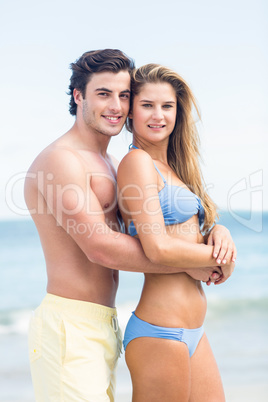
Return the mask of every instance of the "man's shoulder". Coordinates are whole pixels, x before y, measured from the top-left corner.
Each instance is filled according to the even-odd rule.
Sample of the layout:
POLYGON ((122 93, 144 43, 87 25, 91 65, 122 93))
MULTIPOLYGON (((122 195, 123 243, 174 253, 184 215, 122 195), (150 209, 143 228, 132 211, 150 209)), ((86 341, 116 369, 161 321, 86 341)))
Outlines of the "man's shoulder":
POLYGON ((63 162, 64 165, 69 164, 70 160, 74 160, 78 159, 78 154, 75 150, 70 147, 57 145, 56 143, 53 143, 41 151, 35 159, 32 165, 35 167, 40 168, 46 169, 47 168, 55 163, 56 163, 60 166, 63 162))
POLYGON ((83 157, 79 154, 78 150, 67 144, 62 144, 61 142, 55 141, 40 152, 33 162, 28 171, 28 176, 37 175, 43 175, 43 177, 56 183, 58 179, 61 183, 69 180, 73 180, 82 179, 85 173, 86 169, 83 157))

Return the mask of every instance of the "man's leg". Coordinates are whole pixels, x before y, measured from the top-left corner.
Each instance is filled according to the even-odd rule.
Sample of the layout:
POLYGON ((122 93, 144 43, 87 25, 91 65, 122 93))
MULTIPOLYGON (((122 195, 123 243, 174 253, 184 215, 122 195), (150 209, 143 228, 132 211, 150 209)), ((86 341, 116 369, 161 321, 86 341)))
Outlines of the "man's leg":
POLYGON ((116 317, 115 309, 80 301, 61 298, 49 294, 32 319, 29 336, 30 355, 32 376, 37 402, 50 401, 90 401, 94 402, 103 401, 114 401, 115 381, 115 369, 121 346, 120 331, 115 325, 116 317))

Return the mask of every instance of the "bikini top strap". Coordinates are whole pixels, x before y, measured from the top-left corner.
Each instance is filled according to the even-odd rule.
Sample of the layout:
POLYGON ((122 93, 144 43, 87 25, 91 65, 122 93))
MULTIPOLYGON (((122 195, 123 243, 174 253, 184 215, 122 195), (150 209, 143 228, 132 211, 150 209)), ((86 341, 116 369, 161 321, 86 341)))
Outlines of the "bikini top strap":
MULTIPOLYGON (((155 168, 158 173, 162 179, 164 183, 165 185, 166 183, 166 181, 164 177, 160 171, 155 164, 154 162, 154 164, 155 168)), ((129 150, 133 148, 135 149, 139 149, 139 148, 132 144, 129 145, 129 150)))
POLYGON ((129 150, 133 149, 132 148, 136 149, 140 149, 131 143, 129 146, 129 150))
POLYGON ((155 168, 158 173, 162 179, 165 185, 166 185, 166 181, 164 177, 160 171, 157 167, 155 163, 154 164, 155 168))

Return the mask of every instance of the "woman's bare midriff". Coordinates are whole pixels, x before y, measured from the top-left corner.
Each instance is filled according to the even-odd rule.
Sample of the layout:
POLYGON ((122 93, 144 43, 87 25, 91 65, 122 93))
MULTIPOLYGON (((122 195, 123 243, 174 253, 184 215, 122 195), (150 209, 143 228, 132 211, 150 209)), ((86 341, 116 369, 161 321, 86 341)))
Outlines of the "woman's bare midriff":
MULTIPOLYGON (((173 327, 196 328, 202 326, 205 317, 207 305, 206 298, 200 281, 195 280, 185 273, 177 273, 164 275, 154 274, 145 274, 145 281, 140 301, 136 309, 136 314, 139 318, 152 324, 167 327, 173 327)), ((184 223, 165 227, 169 236, 180 238, 193 243, 205 243, 199 228, 198 218, 196 215, 184 223)))

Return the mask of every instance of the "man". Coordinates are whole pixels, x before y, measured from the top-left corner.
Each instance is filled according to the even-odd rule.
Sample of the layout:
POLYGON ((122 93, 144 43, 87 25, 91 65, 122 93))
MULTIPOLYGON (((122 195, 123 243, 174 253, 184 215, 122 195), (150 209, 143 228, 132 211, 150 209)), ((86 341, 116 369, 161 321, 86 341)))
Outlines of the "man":
MULTIPOLYGON (((185 256, 182 261, 182 269, 156 265, 146 258, 138 240, 121 233, 117 214, 116 191, 116 172, 113 160, 106 152, 110 139, 121 131, 129 111, 130 95, 130 73, 134 66, 133 62, 119 50, 106 49, 84 53, 77 62, 71 65, 73 71, 70 84, 70 113, 76 116, 76 121, 70 130, 40 153, 30 168, 25 183, 25 199, 39 233, 46 261, 48 281, 47 295, 32 317, 29 335, 29 343, 32 377, 37 401, 114 401, 115 379, 115 367, 122 346, 115 308, 115 298, 118 285, 118 270, 141 272, 151 272, 166 273, 186 271, 197 279, 209 282, 216 264, 214 258, 201 268, 195 256, 185 256)), ((222 259, 228 249, 226 258, 229 262, 233 244, 227 230, 218 226, 209 237, 209 242, 214 243, 217 256, 222 259)), ((222 281, 228 279, 223 267, 222 281)))

